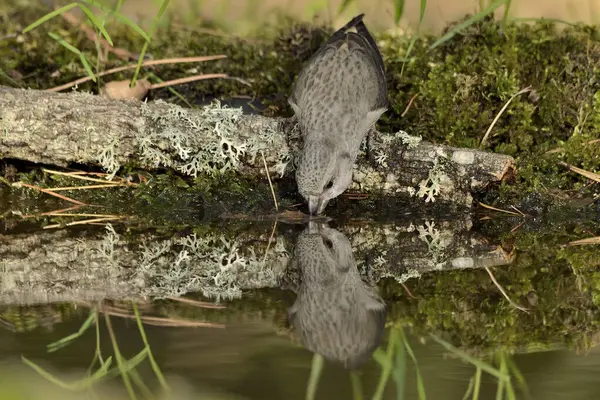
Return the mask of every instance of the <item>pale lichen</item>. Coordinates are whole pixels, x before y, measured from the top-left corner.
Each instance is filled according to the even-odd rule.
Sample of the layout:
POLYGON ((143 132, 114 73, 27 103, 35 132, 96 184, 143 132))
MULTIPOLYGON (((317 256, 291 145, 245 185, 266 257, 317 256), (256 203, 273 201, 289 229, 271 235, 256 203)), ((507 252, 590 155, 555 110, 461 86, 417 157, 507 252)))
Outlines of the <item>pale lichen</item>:
POLYGON ((270 154, 278 174, 282 177, 293 156, 280 135, 277 121, 253 125, 252 117, 244 116, 242 109, 229 107, 216 100, 199 110, 190 110, 158 100, 153 106, 143 103, 141 107, 141 114, 152 122, 150 129, 137 137, 139 151, 142 162, 154 167, 169 167, 194 177, 203 174, 213 175, 229 171, 237 171, 245 157, 252 165, 259 153, 270 154), (240 132, 245 125, 248 132, 240 132))
POLYGON ((428 255, 430 258, 434 269, 442 269, 445 263, 444 256, 447 248, 452 241, 452 232, 447 230, 442 230, 435 228, 435 222, 431 221, 425 221, 424 225, 415 226, 419 236, 419 240, 420 240, 427 244, 428 250, 428 255))
POLYGON ((103 148, 98 156, 98 161, 100 164, 108 174, 106 178, 108 180, 112 180, 121 166, 120 165, 116 158, 116 149, 118 146, 118 138, 115 138, 111 141, 103 148))
POLYGON ((420 198, 425 197, 425 202, 435 202, 435 196, 438 195, 440 190, 443 172, 443 168, 440 162, 439 163, 439 158, 435 158, 432 168, 429 171, 428 177, 420 182, 418 190, 415 195, 420 198))
POLYGON ((192 292, 200 292, 205 296, 217 300, 239 298, 242 294, 242 288, 247 289, 277 286, 278 277, 285 270, 289 256, 283 238, 273 238, 267 254, 257 254, 253 248, 240 248, 237 241, 216 233, 209 233, 201 237, 195 234, 180 237, 141 243, 137 248, 130 248, 128 252, 134 259, 123 262, 129 265, 135 265, 134 269, 121 267, 118 254, 127 242, 108 224, 106 228, 106 234, 101 242, 93 251, 104 260, 103 267, 112 274, 122 274, 122 280, 127 281, 127 274, 132 284, 143 290, 146 295, 158 298, 177 296, 192 292))
POLYGON ((268 268, 267 264, 285 264, 288 254, 283 244, 278 241, 271 248, 268 257, 257 255, 253 249, 242 250, 238 246, 237 242, 215 234, 209 234, 202 237, 193 234, 177 239, 169 239, 144 245, 137 272, 144 281, 151 283, 151 293, 156 297, 179 296, 186 293, 200 291, 203 295, 217 300, 239 298, 242 294, 242 288, 263 287, 271 287, 276 285, 276 275, 273 268, 268 268))
POLYGON ((420 136, 412 136, 407 133, 404 131, 399 131, 394 134, 394 137, 401 140, 403 144, 408 145, 406 146, 410 149, 415 148, 421 143, 422 139, 420 136))

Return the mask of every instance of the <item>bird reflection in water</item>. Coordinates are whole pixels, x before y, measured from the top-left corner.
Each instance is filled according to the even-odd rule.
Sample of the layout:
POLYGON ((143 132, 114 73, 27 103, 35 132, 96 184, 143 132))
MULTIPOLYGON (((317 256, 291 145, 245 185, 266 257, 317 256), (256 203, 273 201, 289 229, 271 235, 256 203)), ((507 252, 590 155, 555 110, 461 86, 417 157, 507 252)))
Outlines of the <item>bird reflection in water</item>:
POLYGON ((307 349, 343 366, 348 369, 358 369, 369 359, 374 351, 381 343, 385 324, 385 304, 375 289, 362 281, 354 258, 349 240, 340 232, 329 227, 325 223, 311 222, 298 237, 292 262, 292 268, 297 269, 300 279, 296 301, 289 311, 289 321, 302 343, 307 349))

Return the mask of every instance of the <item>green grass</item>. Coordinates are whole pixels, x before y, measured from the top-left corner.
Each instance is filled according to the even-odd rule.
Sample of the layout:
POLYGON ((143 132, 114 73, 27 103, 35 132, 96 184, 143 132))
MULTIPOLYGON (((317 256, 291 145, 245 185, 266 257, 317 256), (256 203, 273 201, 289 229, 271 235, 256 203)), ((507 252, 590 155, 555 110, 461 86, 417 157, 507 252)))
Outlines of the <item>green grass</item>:
POLYGON ((148 40, 144 44, 141 51, 138 59, 138 63, 134 74, 129 87, 134 87, 142 65, 148 46, 150 43, 151 38, 155 33, 159 23, 169 4, 170 0, 162 0, 160 8, 157 14, 154 18, 150 32, 148 40))
MULTIPOLYGON (((74 2, 46 14, 29 25, 22 30, 23 35, 37 28, 43 24, 60 15, 66 13, 75 8, 79 8, 85 15, 96 31, 105 38, 109 45, 113 47, 113 41, 105 27, 105 18, 101 21, 92 11, 89 7, 78 2, 74 2)), ((130 19, 119 12, 123 1, 119 1, 115 10, 112 10, 93 0, 82 0, 82 2, 97 8, 111 16, 113 16, 125 25, 131 28, 145 40, 143 51, 138 64, 142 63, 146 47, 150 41, 150 36, 140 27, 130 19)), ((92 81, 96 82, 96 77, 88 61, 83 52, 55 33, 49 31, 48 35, 69 51, 78 56, 86 72, 92 81)), ((163 0, 163 6, 157 18, 161 16, 169 2, 168 0, 163 0)), ((139 64, 132 81, 133 86, 138 73, 139 73, 139 64)), ((100 53, 100 47, 98 44, 96 52, 100 53)))
MULTIPOLYGON (((496 0, 486 7, 471 17, 459 24, 450 29, 449 31, 438 39, 430 46, 430 50, 434 49, 439 46, 445 43, 451 39, 457 34, 473 25, 478 22, 482 20, 492 13, 501 6, 506 5, 506 9, 507 11, 510 4, 510 0, 496 0)), ((505 11, 505 17, 507 14, 505 11)))
POLYGON ((100 329, 98 321, 99 313, 97 309, 93 309, 78 331, 48 345, 48 352, 54 352, 73 343, 88 331, 93 323, 96 327, 96 347, 91 365, 81 379, 71 382, 64 381, 50 373, 32 361, 22 356, 23 363, 31 368, 44 378, 59 387, 73 392, 92 391, 95 385, 104 381, 121 376, 130 399, 138 399, 138 391, 147 399, 154 398, 153 394, 141 377, 137 369, 139 365, 147 359, 163 390, 169 391, 170 387, 154 357, 143 326, 140 315, 135 304, 133 304, 135 319, 144 347, 135 355, 128 359, 124 358, 120 350, 117 338, 112 328, 112 324, 109 316, 105 313, 105 323, 111 342, 115 360, 117 365, 112 367, 113 357, 103 358, 100 342, 100 329), (98 362, 98 367, 94 372, 93 369, 98 362))
MULTIPOLYGON (((396 396, 398 400, 404 399, 406 390, 407 356, 412 360, 416 374, 416 387, 419 400, 426 400, 426 385, 421 375, 416 357, 402 326, 391 326, 386 349, 378 348, 373 354, 373 358, 381 369, 372 400, 383 400, 384 392, 391 377, 395 382, 396 396)), ((527 394, 527 388, 523 377, 514 363, 506 353, 498 353, 495 357, 498 368, 482 360, 469 355, 435 335, 431 334, 432 339, 455 357, 475 367, 475 373, 470 380, 463 399, 480 400, 483 371, 495 378, 497 382, 496 400, 511 400, 516 398, 512 377, 519 383, 522 392, 527 394)))

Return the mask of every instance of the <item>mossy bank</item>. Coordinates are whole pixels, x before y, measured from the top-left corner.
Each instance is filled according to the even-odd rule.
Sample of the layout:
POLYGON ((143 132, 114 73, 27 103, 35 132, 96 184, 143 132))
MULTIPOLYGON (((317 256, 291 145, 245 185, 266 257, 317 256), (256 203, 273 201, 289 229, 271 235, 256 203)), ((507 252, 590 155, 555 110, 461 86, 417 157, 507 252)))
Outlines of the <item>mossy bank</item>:
MULTIPOLYGON (((519 203, 525 194, 540 193, 552 201, 581 196, 598 196, 598 186, 588 187, 590 180, 568 171, 560 161, 594 172, 600 169, 600 46, 598 30, 588 26, 558 26, 548 23, 500 25, 489 18, 466 29, 444 44, 430 51, 429 46, 435 38, 423 38, 417 41, 410 55, 406 57, 410 36, 375 33, 387 68, 392 107, 379 122, 379 130, 386 132, 404 131, 433 142, 461 147, 479 147, 487 129, 509 99, 524 88, 532 88, 529 92, 516 96, 501 115, 482 146, 489 150, 514 156, 519 170, 518 180, 487 193, 482 200, 488 203, 519 203)), ((292 115, 286 100, 295 77, 302 65, 327 37, 332 29, 299 25, 282 18, 281 27, 265 28, 253 38, 238 38, 200 33, 177 24, 163 24, 153 37, 148 53, 154 58, 225 54, 227 59, 190 66, 184 64, 147 69, 147 73, 164 80, 177 78, 195 73, 224 72, 234 78, 196 82, 174 87, 189 104, 201 104, 215 97, 226 100, 245 99, 260 112, 269 115, 292 115)), ((93 66, 98 62, 95 45, 80 31, 58 17, 24 35, 7 36, 19 31, 48 11, 42 7, 22 6, 22 2, 10 0, 0 7, 0 83, 40 89, 52 87, 86 75, 79 58, 48 36, 48 31, 57 33, 83 52, 93 66)), ((134 52, 142 47, 142 39, 130 28, 111 19, 107 25, 116 46, 134 52)), ((151 91, 150 99, 162 98, 172 102, 184 101, 167 89, 151 91)), ((107 61, 99 64, 106 69, 120 65, 124 62, 109 56, 107 61)), ((79 86, 78 90, 97 92, 98 84, 90 83, 79 86)), ((128 79, 132 75, 124 73, 110 76, 109 80, 128 79)))

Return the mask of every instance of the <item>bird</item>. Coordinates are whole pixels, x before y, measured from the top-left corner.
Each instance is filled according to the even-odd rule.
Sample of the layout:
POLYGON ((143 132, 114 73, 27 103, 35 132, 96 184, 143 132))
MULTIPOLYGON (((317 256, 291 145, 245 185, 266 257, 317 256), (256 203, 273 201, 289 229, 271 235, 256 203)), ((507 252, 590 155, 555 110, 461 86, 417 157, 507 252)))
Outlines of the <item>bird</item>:
POLYGON ((373 352, 381 343, 384 331, 386 315, 385 304, 375 289, 362 281, 352 251, 351 244, 345 235, 321 222, 309 222, 308 227, 301 232, 297 239, 292 260, 293 268, 297 268, 300 275, 297 298, 288 311, 288 319, 305 348, 349 369, 358 369, 370 358, 373 352))
POLYGON ((332 35, 303 66, 295 82, 288 101, 298 122, 304 143, 297 162, 296 181, 299 193, 308 201, 310 215, 317 215, 322 213, 330 200, 342 194, 352 182, 352 172, 362 141, 384 112, 389 108, 385 70, 381 54, 374 40, 363 21, 364 14, 359 14, 332 35))

